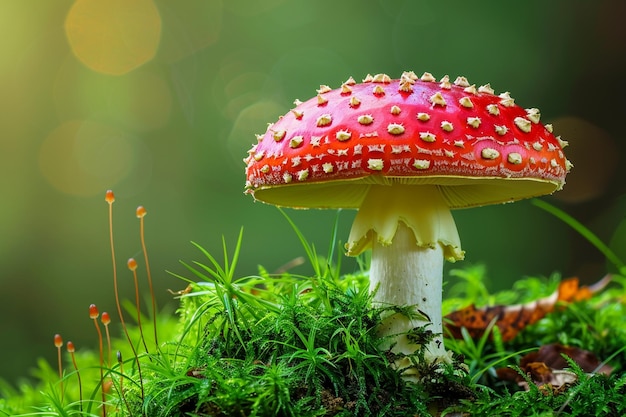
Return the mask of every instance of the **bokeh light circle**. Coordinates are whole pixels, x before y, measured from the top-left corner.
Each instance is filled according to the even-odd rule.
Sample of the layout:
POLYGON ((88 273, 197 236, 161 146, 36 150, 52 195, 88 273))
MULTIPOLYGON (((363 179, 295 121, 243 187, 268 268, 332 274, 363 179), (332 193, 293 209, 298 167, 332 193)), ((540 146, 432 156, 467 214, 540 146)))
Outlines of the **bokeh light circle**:
POLYGON ((65 31, 70 45, 75 56, 85 65, 95 71, 112 75, 122 75, 150 61, 155 55, 159 45, 161 33, 161 19, 158 9, 152 0, 76 0, 68 13, 65 23, 65 31))

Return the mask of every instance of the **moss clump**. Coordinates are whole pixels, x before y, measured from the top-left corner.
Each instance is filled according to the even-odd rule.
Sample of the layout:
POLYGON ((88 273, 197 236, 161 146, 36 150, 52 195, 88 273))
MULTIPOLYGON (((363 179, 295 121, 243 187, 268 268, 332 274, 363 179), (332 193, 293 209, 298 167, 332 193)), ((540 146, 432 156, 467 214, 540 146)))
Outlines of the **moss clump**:
MULTIPOLYGON (((420 377, 410 383, 401 377, 402 369, 395 369, 393 363, 397 358, 391 351, 378 348, 386 341, 376 335, 376 328, 387 309, 410 311, 398 307, 378 308, 372 306, 366 273, 338 276, 329 267, 317 277, 304 277, 287 274, 272 276, 262 269, 257 277, 234 278, 231 267, 223 268, 207 253, 210 263, 187 265, 200 282, 193 282, 188 292, 182 296, 180 312, 183 325, 181 337, 166 363, 154 363, 145 378, 146 414, 152 416, 275 416, 391 416, 428 415, 433 408, 441 408, 473 397, 466 370, 460 362, 449 364, 425 364, 420 359, 424 353, 421 349, 410 358, 420 377)), ((426 341, 434 336, 428 330, 419 328, 411 336, 426 341)))

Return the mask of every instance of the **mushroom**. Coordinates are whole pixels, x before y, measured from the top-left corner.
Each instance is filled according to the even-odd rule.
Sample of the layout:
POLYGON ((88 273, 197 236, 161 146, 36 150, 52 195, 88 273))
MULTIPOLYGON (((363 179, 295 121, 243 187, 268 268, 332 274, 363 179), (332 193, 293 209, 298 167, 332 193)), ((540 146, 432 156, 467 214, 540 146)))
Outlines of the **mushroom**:
POLYGON ((562 188, 571 165, 563 153, 564 141, 553 135, 551 125, 540 124, 540 111, 535 108, 524 109, 516 104, 508 92, 496 95, 489 84, 477 87, 460 76, 452 83, 447 75, 438 81, 428 72, 419 77, 406 71, 398 80, 383 74, 369 75, 359 84, 352 77, 336 89, 321 85, 316 97, 305 102, 295 101, 296 106, 260 135, 246 158, 246 191, 257 200, 280 206, 300 208, 358 208, 346 246, 348 255, 354 256, 371 247, 370 286, 377 304, 412 307, 416 315, 391 314, 384 319, 378 332, 390 336, 392 352, 409 355, 420 348, 405 336, 414 327, 427 325, 436 336, 427 346, 426 361, 448 361, 442 338, 442 280, 444 259, 453 262, 464 257, 451 209, 503 203, 552 193, 562 188))

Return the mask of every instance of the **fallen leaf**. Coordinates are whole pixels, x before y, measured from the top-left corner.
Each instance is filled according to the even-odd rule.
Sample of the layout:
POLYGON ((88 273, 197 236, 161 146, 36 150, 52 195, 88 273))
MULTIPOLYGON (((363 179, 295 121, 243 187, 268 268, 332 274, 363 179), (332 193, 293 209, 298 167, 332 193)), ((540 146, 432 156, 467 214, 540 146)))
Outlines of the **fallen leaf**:
MULTIPOLYGON (((565 387, 577 381, 576 374, 566 369, 569 365, 562 355, 568 356, 584 371, 588 373, 600 373, 608 375, 612 372, 612 368, 599 360, 593 353, 583 349, 556 344, 549 344, 541 347, 538 351, 527 354, 520 359, 520 368, 528 378, 536 385, 540 387, 548 385, 554 392, 558 392, 565 387)), ((500 379, 515 382, 525 390, 529 390, 528 380, 511 368, 499 368, 495 372, 500 379)))
POLYGON ((456 338, 462 338, 461 328, 465 328, 473 339, 482 336, 492 321, 497 326, 502 336, 503 341, 510 341, 523 329, 544 317, 553 310, 558 302, 572 302, 588 299, 595 293, 603 289, 611 280, 612 276, 608 275, 593 285, 580 287, 578 278, 570 278, 562 281, 555 292, 546 297, 523 304, 489 306, 478 308, 474 304, 446 315, 445 326, 451 335, 456 338))
POLYGON ((554 343, 542 346, 538 351, 529 353, 520 359, 520 366, 524 367, 532 363, 543 363, 547 366, 553 369, 565 369, 569 365, 562 355, 566 355, 579 365, 583 371, 589 373, 593 372, 597 373, 610 374, 613 369, 600 361, 595 354, 589 351, 575 347, 566 346, 554 343))

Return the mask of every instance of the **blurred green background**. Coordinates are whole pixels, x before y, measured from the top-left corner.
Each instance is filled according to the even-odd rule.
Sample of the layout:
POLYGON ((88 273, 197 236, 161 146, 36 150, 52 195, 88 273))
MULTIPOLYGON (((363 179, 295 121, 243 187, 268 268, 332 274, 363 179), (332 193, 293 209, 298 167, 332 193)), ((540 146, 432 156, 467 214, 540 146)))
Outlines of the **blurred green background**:
MULTIPOLYGON (((233 247, 239 228, 245 227, 239 275, 255 273, 259 263, 271 271, 303 254, 295 235, 277 210, 244 196, 244 155, 264 127, 291 108, 293 100, 311 98, 321 83, 336 87, 351 75, 360 80, 368 73, 387 73, 396 78, 404 70, 465 77, 478 85, 490 82, 497 92, 510 91, 518 104, 542 109, 542 121, 555 124, 555 132, 571 143, 566 153, 575 166, 565 190, 547 199, 576 216, 624 255, 626 202, 623 169, 626 98, 626 3, 622 0, 574 1, 568 0, 509 2, 499 1, 329 0, 106 0, 2 0, 0 4, 0 233, 0 376, 10 381, 28 375, 38 357, 54 358, 53 334, 60 333, 82 350, 97 344, 87 306, 95 302, 102 311, 115 312, 111 271, 105 190, 115 190, 114 215, 120 289, 124 298, 132 298, 132 276, 125 266, 127 257, 142 258, 135 207, 146 206, 146 238, 160 307, 176 305, 167 289, 180 290, 186 285, 165 271, 184 272, 178 261, 202 258, 189 242, 194 240, 221 258, 221 236, 233 247)), ((454 212, 467 255, 463 264, 487 263, 492 290, 504 288, 525 275, 550 275, 554 270, 594 282, 607 268, 598 252, 560 222, 526 202, 454 212)), ((325 253, 336 212, 289 211, 306 236, 325 253)), ((340 237, 346 238, 354 212, 340 213, 340 237)), ((355 268, 354 262, 344 262, 346 273, 355 268)))

